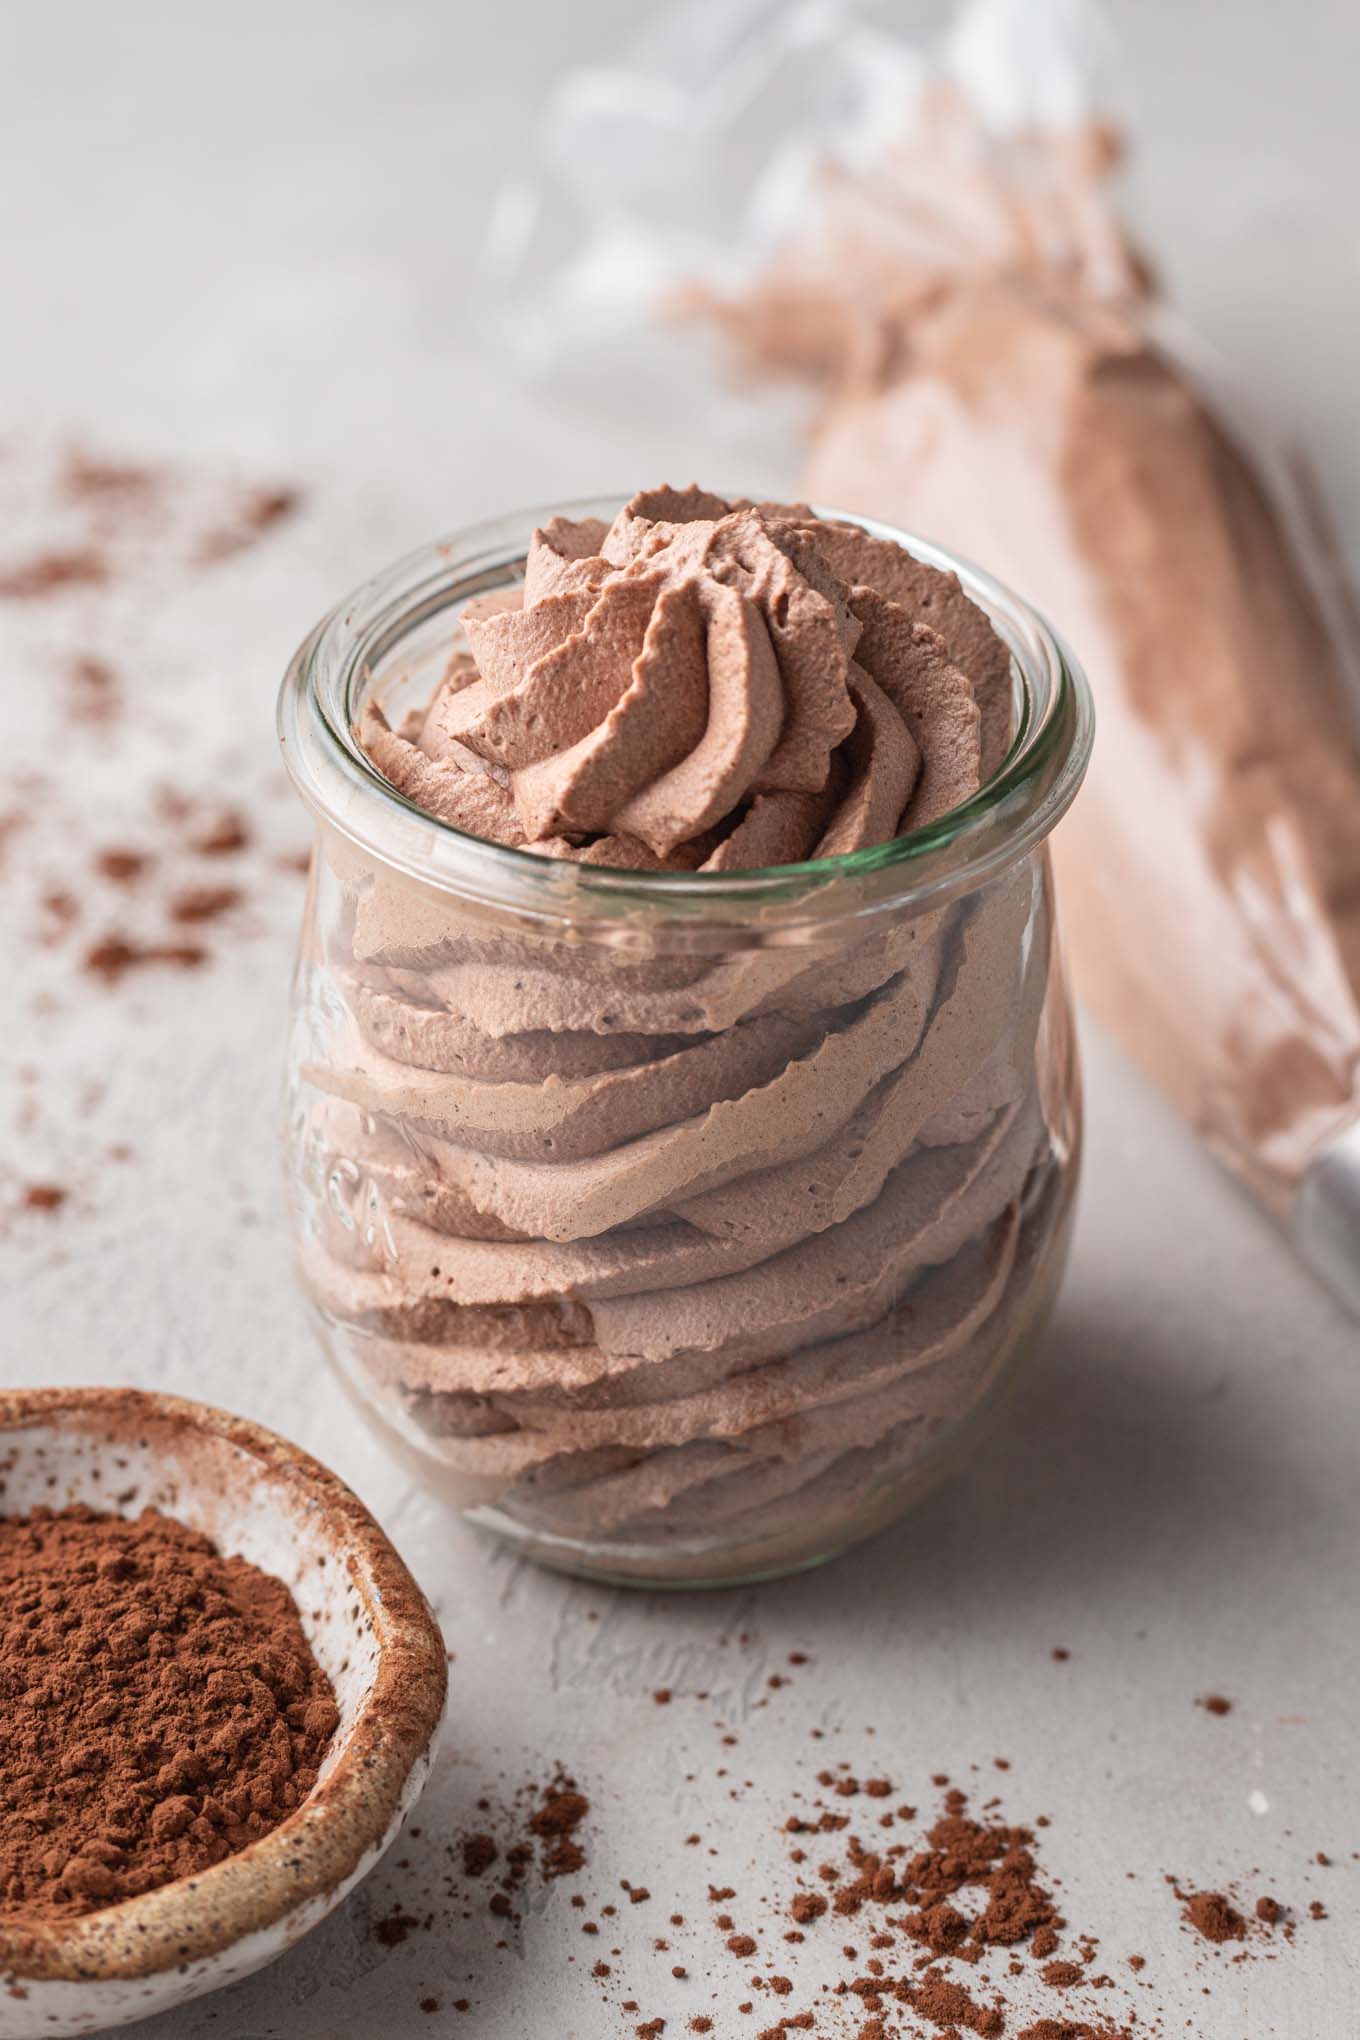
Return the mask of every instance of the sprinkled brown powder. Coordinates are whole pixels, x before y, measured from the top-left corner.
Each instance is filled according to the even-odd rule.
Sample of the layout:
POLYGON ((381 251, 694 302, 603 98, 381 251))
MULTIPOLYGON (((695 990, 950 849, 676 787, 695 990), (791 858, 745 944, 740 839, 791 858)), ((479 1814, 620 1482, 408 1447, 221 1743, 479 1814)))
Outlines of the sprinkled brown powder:
POLYGON ((100 552, 88 547, 68 550, 54 550, 0 572, 0 599, 19 601, 35 600, 76 587, 90 587, 104 583, 109 577, 109 563, 100 552))
POLYGON ((489 1834, 475 1833, 464 1838, 462 1845, 462 1863, 465 1876, 476 1878, 482 1876, 496 1861, 499 1853, 496 1842, 489 1834))
POLYGON ((827 1910, 828 1902, 821 1894, 807 1892, 797 1894, 793 1899, 790 1909, 792 1917, 800 1924, 805 1925, 821 1917, 827 1910))
POLYGON ((169 918, 177 924, 196 924, 213 920, 239 904, 242 896, 239 888, 232 886, 186 888, 172 898, 168 908, 169 918))
POLYGON ((1098 2026, 1084 2020, 1059 2019, 1043 2017, 1027 2026, 1016 2036, 1016 2040, 1134 2040, 1133 2029, 1129 2027, 1115 2028, 1103 2023, 1098 2026))
POLYGON ((420 1923, 416 1917, 403 1911, 399 1905, 371 1923, 369 1931, 371 1938, 383 1946, 393 1947, 403 1944, 420 1923))
POLYGON ((201 856, 221 856, 235 854, 245 849, 250 841, 250 833, 244 818, 236 810, 227 810, 191 838, 189 847, 201 856))
POLYGON ((207 952, 201 945, 190 943, 168 944, 142 944, 115 933, 96 943, 84 954, 84 967, 89 974, 110 986, 116 986, 131 971, 162 964, 184 970, 196 969, 207 961, 207 952))
POLYGON ((111 847, 97 853, 94 860, 94 868, 103 877, 117 884, 129 884, 137 880, 145 871, 150 860, 145 852, 123 847, 111 847))
POLYGON ((540 1805, 530 1818, 529 1830, 541 1843, 541 1870, 546 1878, 553 1879, 578 1872, 586 1862, 585 1851, 574 1835, 589 1812, 589 1802, 574 1786, 574 1781, 561 1774, 545 1790, 540 1805))
POLYGON ((111 664, 103 658, 87 653, 73 658, 67 668, 71 692, 69 710, 72 720, 79 723, 104 724, 112 720, 118 708, 117 676, 111 664))
POLYGON ((933 1976, 915 1988, 905 1987, 906 2001, 919 2013, 935 2026, 970 2031, 990 2039, 1004 2030, 1004 2016, 998 2008, 979 2004, 962 1985, 933 1976))
POLYGON ((1245 1939, 1246 1934, 1246 1920, 1221 1891, 1208 1891, 1190 1894, 1184 1907, 1183 1917, 1204 1939, 1217 1944, 1245 1939))

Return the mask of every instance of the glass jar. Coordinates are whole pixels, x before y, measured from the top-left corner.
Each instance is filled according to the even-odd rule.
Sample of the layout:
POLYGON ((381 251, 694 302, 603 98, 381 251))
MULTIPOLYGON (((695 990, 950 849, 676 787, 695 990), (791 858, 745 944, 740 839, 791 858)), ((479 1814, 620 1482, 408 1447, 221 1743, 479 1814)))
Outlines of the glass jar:
MULTIPOLYGON (((975 798, 930 827, 839 859, 739 874, 639 874, 547 858, 474 839, 412 806, 372 766, 353 734, 366 699, 378 698, 393 723, 428 696, 459 639, 459 605, 517 580, 538 513, 484 525, 411 557, 342 602, 300 648, 280 693, 280 732, 291 775, 316 819, 317 841, 294 990, 285 1139, 298 1269, 326 1355, 379 1430, 455 1505, 538 1561, 592 1577, 686 1586, 771 1576, 820 1561, 891 1521, 946 1470, 1020 1364, 1051 1306, 1064 1258, 1081 1144, 1079 1079, 1069 1001, 1058 953, 1046 836, 1078 790, 1093 722, 1086 682, 1052 631, 1008 590, 936 548, 865 520, 865 528, 958 575, 1012 650, 1016 738, 1003 768, 975 798)), ((611 516, 616 504, 583 503, 564 514, 611 516)))

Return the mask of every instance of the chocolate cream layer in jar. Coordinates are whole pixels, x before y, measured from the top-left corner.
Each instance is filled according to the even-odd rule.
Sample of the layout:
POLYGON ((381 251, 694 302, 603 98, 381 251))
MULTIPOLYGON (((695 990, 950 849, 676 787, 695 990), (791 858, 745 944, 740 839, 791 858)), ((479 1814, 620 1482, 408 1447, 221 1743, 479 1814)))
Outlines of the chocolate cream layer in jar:
POLYGON ((889 1520, 940 1471, 1037 1326, 1057 1282, 1079 1147, 1078 1077, 1053 925, 1046 836, 1078 786, 1091 739, 1085 684, 1050 632, 1005 591, 890 533, 807 508, 646 490, 613 516, 554 516, 515 547, 481 531, 394 570, 318 628, 285 682, 281 719, 290 765, 321 826, 295 999, 288 1138, 298 1264, 328 1352, 377 1418, 456 1502, 548 1563, 614 1577, 693 1582, 781 1571, 827 1555, 889 1520))

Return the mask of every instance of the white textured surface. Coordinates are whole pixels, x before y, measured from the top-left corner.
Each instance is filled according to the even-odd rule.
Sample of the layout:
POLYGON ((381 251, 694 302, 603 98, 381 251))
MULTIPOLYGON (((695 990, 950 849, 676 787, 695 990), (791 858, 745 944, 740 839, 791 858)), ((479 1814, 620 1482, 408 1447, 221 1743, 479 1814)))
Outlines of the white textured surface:
MULTIPOLYGON (((558 1583, 491 1552, 406 1485, 319 1373, 289 1285, 276 1186, 274 1103, 298 880, 270 860, 304 838, 272 749, 272 690, 291 646, 336 593, 415 541, 506 505, 732 465, 668 415, 644 433, 567 415, 499 379, 468 317, 471 235, 528 107, 575 35, 606 37, 636 12, 621 0, 497 9, 238 4, 226 10, 8 0, 0 81, 1 439, 24 425, 74 427, 115 451, 151 450, 309 484, 309 514, 210 575, 144 567, 112 608, 63 607, 127 666, 144 734, 80 732, 56 786, 29 796, 24 761, 55 727, 56 622, 36 608, 0 612, 0 813, 31 797, 41 819, 5 848, 0 996, 0 1379, 133 1381, 198 1393, 274 1424, 333 1462, 381 1512, 439 1604, 456 1657, 451 1738, 417 1843, 285 1962, 230 1995, 146 2027, 147 2035, 337 2040, 450 2032, 544 2040, 629 2033, 624 1996, 677 2031, 707 2010, 721 2039, 757 2028, 703 1896, 710 1875, 739 1886, 750 1930, 790 1795, 829 1747, 929 1805, 929 1776, 1008 1756, 1007 1809, 1053 1816, 1043 1855, 1109 1969, 1146 1954, 1138 2010, 1207 2040, 1343 2040, 1360 2028, 1356 1919, 1360 1340, 1116 1055, 1088 1041, 1090 1160, 1071 1276, 1048 1347, 1002 1438, 904 1528, 822 1575, 716 1600, 633 1599, 558 1583), (594 1796, 592 1894, 629 1876, 656 1895, 617 1924, 612 2006, 586 1975, 596 1953, 558 1884, 499 1952, 482 1913, 386 1951, 364 1932, 369 1913, 419 1899, 421 1856, 486 1787, 538 1777, 560 1756, 594 1796), (250 904, 210 938, 212 967, 97 989, 71 960, 117 905, 87 879, 94 846, 165 834, 145 813, 147 786, 168 776, 248 807, 260 839, 239 866, 250 904), (1181 1932, 1162 1872, 1329 1906, 1275 1962, 1222 1963, 1181 1932), (84 933, 48 950, 33 946, 45 886, 85 888, 84 933), (17 1185, 38 1178, 73 1186, 59 1214, 15 1213, 17 1185), (814 1659, 763 1712, 752 1706, 790 1649, 814 1659), (650 1947, 672 1908, 691 1921, 664 1958, 650 1947), (1192 1704, 1207 1689, 1237 1703, 1221 1722, 1192 1704), (719 1858, 680 1845, 702 1827, 719 1858)), ((1360 311, 1353 106, 1360 23, 1344 0, 1308 9, 1213 10, 1126 2, 1119 10, 1146 136, 1138 209, 1192 317, 1244 363, 1313 445, 1360 556, 1360 405, 1351 340, 1360 311)), ((794 2008, 829 1979, 810 1942, 795 1976, 794 2008)), ((28 465, 0 466, 7 534, 28 465)))

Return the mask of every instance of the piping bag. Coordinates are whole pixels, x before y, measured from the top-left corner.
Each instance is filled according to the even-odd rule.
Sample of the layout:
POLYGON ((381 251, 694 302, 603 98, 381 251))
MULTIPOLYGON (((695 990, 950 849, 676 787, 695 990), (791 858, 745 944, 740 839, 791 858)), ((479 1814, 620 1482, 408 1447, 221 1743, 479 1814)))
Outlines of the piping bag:
POLYGON ((628 291, 663 348, 719 330, 751 380, 799 379, 816 393, 802 492, 813 502, 892 521, 979 560, 1043 611, 1077 651, 1095 691, 1099 737, 1084 792, 1053 838, 1066 942, 1080 996, 1214 1151, 1289 1230, 1301 1255, 1360 1313, 1360 628, 1324 511, 1301 463, 1281 452, 1219 362, 1181 326, 1120 226, 1108 190, 1118 139, 1093 109, 1100 18, 1077 0, 971 0, 934 57, 885 34, 855 5, 695 0, 621 66, 570 81, 555 110, 561 159, 599 170, 577 248, 537 290, 558 293, 550 324, 594 317, 615 336, 628 327, 628 291), (704 216, 694 163, 716 164, 724 203, 704 216))

